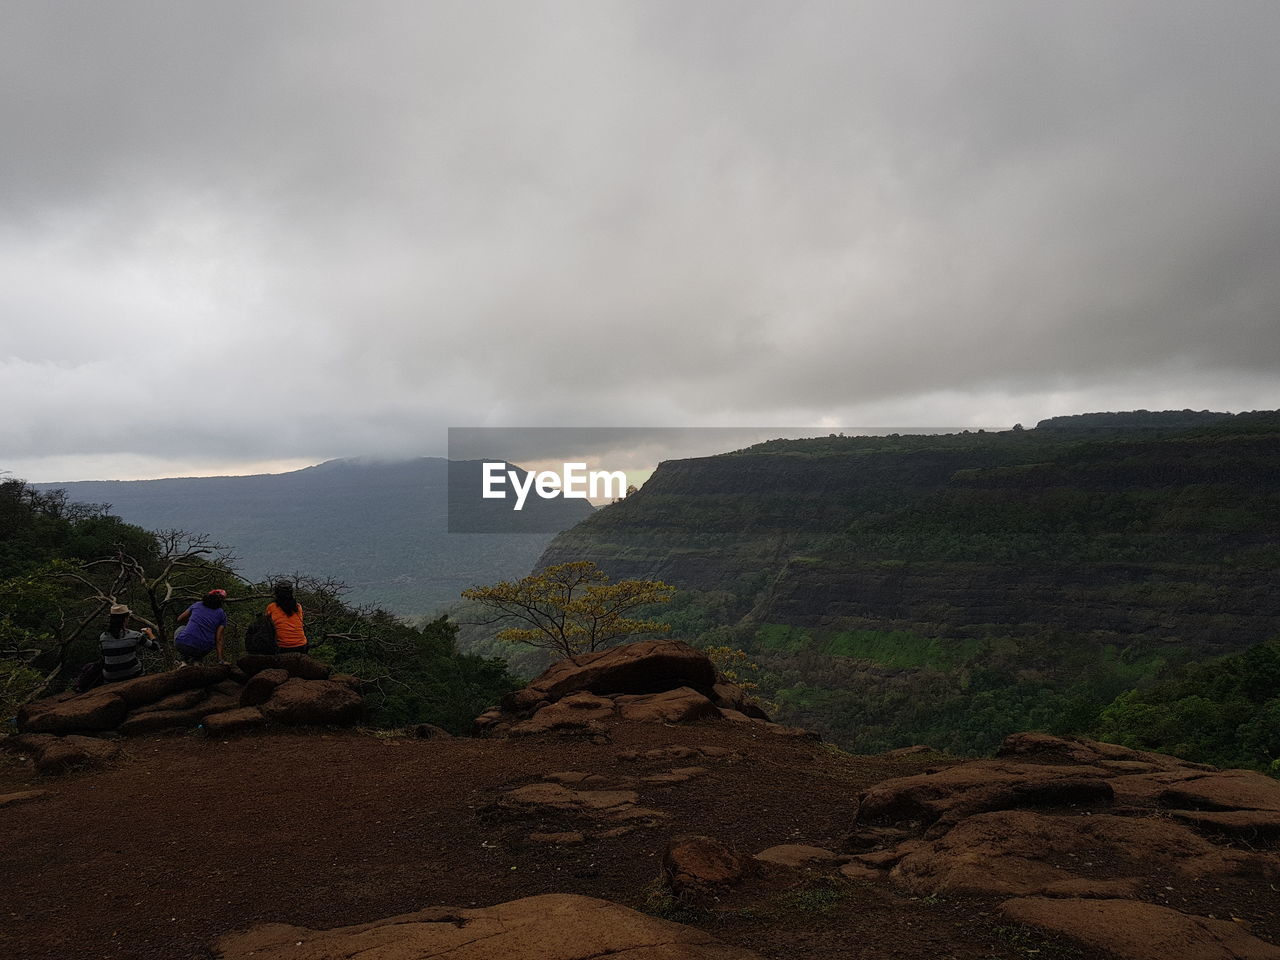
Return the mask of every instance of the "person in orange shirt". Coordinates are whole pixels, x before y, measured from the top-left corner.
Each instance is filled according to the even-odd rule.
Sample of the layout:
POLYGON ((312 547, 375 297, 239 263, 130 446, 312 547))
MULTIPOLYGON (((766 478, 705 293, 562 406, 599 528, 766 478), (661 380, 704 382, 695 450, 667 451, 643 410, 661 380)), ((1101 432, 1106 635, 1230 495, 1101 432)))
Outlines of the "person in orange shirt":
POLYGON ((265 613, 273 623, 279 653, 307 653, 310 644, 304 632, 302 607, 295 598, 292 587, 289 583, 281 582, 274 586, 274 600, 266 608, 265 613))

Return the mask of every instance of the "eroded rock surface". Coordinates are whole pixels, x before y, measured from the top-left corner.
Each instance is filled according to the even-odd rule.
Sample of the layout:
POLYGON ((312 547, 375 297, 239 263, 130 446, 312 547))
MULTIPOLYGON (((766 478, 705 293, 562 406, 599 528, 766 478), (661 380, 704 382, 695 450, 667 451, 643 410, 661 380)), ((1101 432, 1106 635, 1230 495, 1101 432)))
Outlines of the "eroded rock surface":
POLYGON ((258 708, 269 721, 290 725, 349 725, 358 721, 363 709, 361 697, 344 684, 326 680, 309 680, 294 676, 274 689, 270 697, 258 708))
POLYGON ((1168 883, 1239 883, 1251 889, 1275 889, 1280 883, 1280 782, 1249 771, 1221 770, 1160 755, 1082 739, 1027 733, 1008 737, 995 759, 963 763, 937 771, 883 781, 859 796, 855 831, 845 844, 853 859, 842 872, 858 879, 883 878, 915 894, 962 893, 1018 897, 1004 905, 1008 916, 1132 960, 1163 958, 1280 958, 1280 950, 1233 924, 1148 902, 1152 890, 1172 890, 1168 883))
POLYGON ((508 695, 501 706, 509 712, 517 712, 543 701, 554 702, 571 693, 583 691, 601 695, 633 695, 657 693, 686 686, 710 694, 717 681, 715 668, 704 653, 678 641, 655 640, 626 644, 563 660, 555 664, 524 688, 508 695))
POLYGON ((364 960, 426 960, 443 957, 482 960, 593 960, 619 956, 631 960, 758 960, 758 954, 720 943, 712 935, 691 927, 653 918, 605 900, 573 895, 551 893, 478 909, 433 908, 368 924, 321 931, 280 924, 270 924, 224 938, 217 944, 221 960, 330 960, 357 956, 364 960))
POLYGON ((75 732, 112 730, 124 720, 130 708, 125 700, 108 687, 91 691, 71 699, 43 701, 23 706, 17 717, 19 732, 26 733, 65 734, 75 732))
POLYGON ((766 849, 755 855, 755 859, 762 862, 790 868, 801 868, 815 864, 833 864, 843 860, 841 856, 827 849, 809 845, 791 844, 781 844, 766 849))
POLYGON ((1240 925, 1231 921, 1185 914, 1169 908, 1134 900, 1021 898, 1005 902, 1002 912, 1012 920, 1068 936, 1086 945, 1129 960, 1280 960, 1280 948, 1255 937, 1240 925))
MULTIPOLYGON (((358 691, 361 682, 352 677, 328 680, 329 667, 303 654, 289 654, 277 657, 246 656, 234 667, 225 664, 196 665, 101 686, 82 694, 66 693, 22 706, 17 718, 19 737, 10 738, 13 749, 23 749, 22 738, 116 732, 127 737, 171 729, 194 729, 208 722, 207 730, 221 734, 245 731, 268 721, 296 725, 348 725, 362 716, 363 700, 358 691)), ((48 763, 50 771, 69 766, 59 760, 48 763)), ((37 749, 28 745, 25 751, 39 757, 46 744, 37 749)), ((54 757, 66 755, 70 748, 63 746, 54 751, 54 757)))
POLYGON ((527 840, 538 843, 609 839, 635 830, 654 829, 670 821, 670 814, 664 809, 690 782, 713 775, 713 765, 671 766, 675 762, 699 759, 703 764, 736 763, 741 757, 729 750, 711 745, 689 746, 682 745, 639 751, 622 751, 615 757, 632 765, 606 775, 575 770, 552 771, 542 774, 539 781, 502 789, 491 809, 502 818, 533 821, 527 840), (549 840, 549 838, 581 835, 582 840, 549 840))
POLYGON ((1126 896, 1135 893, 1152 873, 1177 877, 1252 877, 1263 883, 1280 878, 1280 862, 1276 858, 1219 846, 1173 820, 1155 817, 1051 815, 1029 810, 1004 810, 970 816, 937 839, 923 841, 894 866, 894 878, 914 890, 928 895, 945 892, 1110 896, 1126 896))
POLYGON ((500 705, 475 718, 477 731, 513 737, 559 731, 604 734, 608 721, 675 723, 718 718, 759 725, 777 735, 818 738, 813 733, 773 723, 742 687, 721 676, 705 653, 678 641, 640 641, 560 661, 523 689, 508 694, 500 705))
POLYGON ((672 723, 683 722, 720 715, 718 709, 710 699, 692 688, 686 686, 655 694, 617 696, 616 701, 619 712, 624 719, 645 722, 663 722, 672 723))

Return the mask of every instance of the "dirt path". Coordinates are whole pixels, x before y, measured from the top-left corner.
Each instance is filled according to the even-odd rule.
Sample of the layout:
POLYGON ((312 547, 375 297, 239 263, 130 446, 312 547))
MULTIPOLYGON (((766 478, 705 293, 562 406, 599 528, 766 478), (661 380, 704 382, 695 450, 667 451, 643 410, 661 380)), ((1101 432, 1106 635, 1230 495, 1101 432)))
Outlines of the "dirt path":
MULTIPOLYGON (((536 893, 577 892, 642 907, 651 893, 665 841, 680 833, 709 833, 749 853, 777 843, 800 842, 837 848, 848 831, 853 796, 868 784, 921 769, 918 759, 847 758, 817 745, 795 742, 724 722, 678 727, 620 723, 607 744, 550 737, 519 740, 387 740, 354 733, 273 734, 218 743, 182 736, 128 741, 129 760, 116 769, 44 782, 51 796, 0 810, 0 956, 8 958, 208 958, 218 935, 265 921, 325 927, 368 921, 433 905, 486 905, 536 893), (681 784, 639 784, 640 804, 670 815, 657 826, 567 847, 529 841, 530 832, 576 829, 574 813, 533 816, 496 807, 501 792, 562 770, 634 778, 692 761, 625 763, 618 754, 674 744, 724 746, 739 756, 703 762, 707 772, 681 784)), ((792 892, 772 890, 750 909, 723 919, 692 916, 721 938, 775 958, 973 958, 1065 955, 992 919, 990 902, 904 900, 884 888, 846 882, 838 891, 800 884, 792 892)), ((35 783, 18 761, 0 755, 0 794, 35 783)))

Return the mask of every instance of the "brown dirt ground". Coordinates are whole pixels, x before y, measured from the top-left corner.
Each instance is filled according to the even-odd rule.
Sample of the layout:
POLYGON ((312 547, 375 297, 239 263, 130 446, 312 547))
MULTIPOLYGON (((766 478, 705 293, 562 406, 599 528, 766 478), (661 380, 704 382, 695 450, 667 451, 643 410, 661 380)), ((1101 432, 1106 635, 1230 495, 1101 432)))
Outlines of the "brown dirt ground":
POLYGON ((838 849, 849 830, 853 799, 866 785, 928 768, 928 758, 857 757, 727 723, 672 726, 621 723, 605 744, 551 735, 519 740, 390 740, 357 732, 274 733, 222 741, 180 735, 129 740, 126 761, 114 769, 44 781, 29 772, 30 764, 0 753, 0 793, 41 785, 51 795, 0 810, 0 958, 209 958, 219 935, 267 921, 322 928, 363 922, 436 905, 481 906, 539 893, 566 892, 602 897, 697 925, 774 960, 849 958, 1084 958, 1098 956, 1003 923, 990 900, 905 898, 885 886, 797 873, 750 882, 707 910, 673 912, 655 884, 666 840, 681 833, 708 833, 749 854, 778 843, 798 842, 838 849), (496 807, 500 791, 572 769, 619 778, 691 765, 707 766, 710 772, 682 784, 640 785, 640 803, 672 815, 658 826, 570 847, 530 843, 527 834, 577 829, 583 824, 572 814, 537 817, 496 807), (618 752, 674 744, 728 746, 742 759, 621 762, 618 752))

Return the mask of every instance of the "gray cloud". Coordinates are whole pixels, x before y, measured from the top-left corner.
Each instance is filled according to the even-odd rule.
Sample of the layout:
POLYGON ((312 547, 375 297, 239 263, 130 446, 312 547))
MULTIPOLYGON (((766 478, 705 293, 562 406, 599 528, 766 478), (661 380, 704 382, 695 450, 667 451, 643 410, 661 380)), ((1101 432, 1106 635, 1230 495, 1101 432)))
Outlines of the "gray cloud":
POLYGON ((1009 3, 115 3, 10 4, 0 34, 0 125, 12 133, 0 155, 0 398, 0 465, 38 480, 228 470, 357 453, 442 453, 447 425, 994 425, 1089 409, 1172 406, 1242 409, 1280 404, 1280 203, 1273 185, 1280 154, 1274 63, 1280 62, 1280 9, 1269 3, 1009 3))

